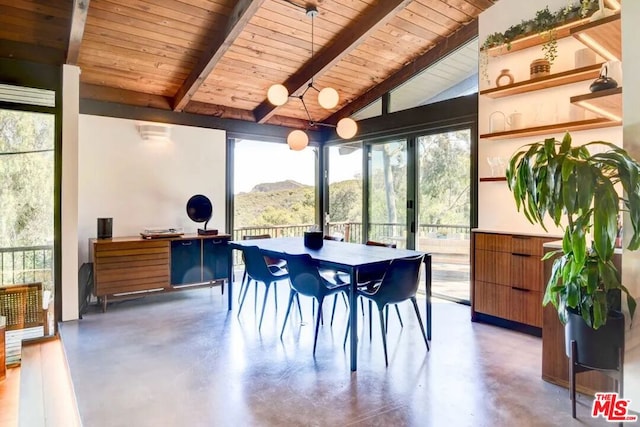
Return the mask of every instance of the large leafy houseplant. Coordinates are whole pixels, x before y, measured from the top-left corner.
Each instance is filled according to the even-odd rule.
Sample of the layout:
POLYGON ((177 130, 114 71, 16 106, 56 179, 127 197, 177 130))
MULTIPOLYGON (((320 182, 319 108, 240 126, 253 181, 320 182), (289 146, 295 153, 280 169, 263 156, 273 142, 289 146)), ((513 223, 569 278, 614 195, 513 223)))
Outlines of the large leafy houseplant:
POLYGON ((548 216, 556 226, 563 229, 562 249, 545 255, 545 259, 556 256, 543 300, 544 306, 550 302, 555 306, 563 323, 567 322, 567 309, 571 309, 580 314, 589 327, 597 329, 606 323, 607 315, 613 307, 610 296, 616 292, 625 293, 630 316, 634 314, 636 302, 619 280, 613 258, 620 211, 628 211, 631 225, 632 236, 626 249, 637 250, 640 246, 640 165, 624 150, 608 142, 596 141, 573 147, 568 132, 560 142, 553 138, 525 146, 511 157, 506 174, 509 188, 513 194, 518 210, 522 210, 527 219, 534 224, 539 224, 546 230, 544 221, 548 216), (597 154, 591 154, 589 149, 598 148, 597 154), (623 197, 617 192, 621 189, 625 191, 623 197))

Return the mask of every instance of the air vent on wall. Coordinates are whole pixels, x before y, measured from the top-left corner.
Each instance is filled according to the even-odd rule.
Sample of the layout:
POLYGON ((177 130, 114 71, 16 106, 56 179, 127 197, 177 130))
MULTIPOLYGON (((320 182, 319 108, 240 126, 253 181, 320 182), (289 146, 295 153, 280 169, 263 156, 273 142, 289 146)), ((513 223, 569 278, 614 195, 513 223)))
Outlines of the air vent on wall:
POLYGON ((143 140, 148 141, 170 141, 171 127, 170 125, 158 123, 137 123, 137 128, 138 132, 143 140))

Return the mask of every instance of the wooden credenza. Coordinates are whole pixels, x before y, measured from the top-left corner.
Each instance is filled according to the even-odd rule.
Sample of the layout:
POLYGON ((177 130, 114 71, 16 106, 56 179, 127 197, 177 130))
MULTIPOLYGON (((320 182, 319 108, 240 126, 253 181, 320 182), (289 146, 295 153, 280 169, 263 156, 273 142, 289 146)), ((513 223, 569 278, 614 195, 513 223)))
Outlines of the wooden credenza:
POLYGON ((145 239, 138 237, 123 237, 108 239, 89 239, 89 256, 93 263, 94 275, 94 292, 106 311, 107 300, 115 296, 119 297, 144 292, 182 290, 186 285, 209 284, 220 282, 224 287, 224 280, 228 279, 229 257, 227 243, 230 239, 231 235, 185 235, 175 238, 145 239))
POLYGON ((472 321, 497 319, 512 322, 516 325, 524 325, 535 328, 538 333, 542 325, 542 300, 544 292, 544 274, 542 258, 543 254, 543 243, 557 238, 530 235, 480 231, 474 230, 472 236, 472 321))

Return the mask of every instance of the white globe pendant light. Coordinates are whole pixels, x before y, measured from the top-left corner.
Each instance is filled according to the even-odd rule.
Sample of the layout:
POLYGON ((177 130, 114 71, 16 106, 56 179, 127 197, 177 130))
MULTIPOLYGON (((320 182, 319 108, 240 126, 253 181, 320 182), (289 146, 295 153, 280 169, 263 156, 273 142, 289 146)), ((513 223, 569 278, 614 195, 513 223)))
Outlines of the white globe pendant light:
POLYGON ((287 138, 287 142, 291 150, 297 151, 301 151, 307 146, 309 141, 308 136, 304 131, 300 130, 295 130, 290 132, 287 138))
POLYGON ((273 105, 278 106, 282 106, 287 102, 289 94, 287 89, 284 85, 280 84, 274 84, 268 89, 267 98, 273 105))
POLYGON ((353 137, 357 132, 358 128, 357 123, 352 119, 347 117, 340 120, 337 124, 336 131, 339 136, 344 139, 349 139, 353 137))
POLYGON ((318 94, 318 104, 325 109, 332 109, 336 107, 339 101, 339 95, 337 91, 333 88, 329 87, 324 87, 318 94))

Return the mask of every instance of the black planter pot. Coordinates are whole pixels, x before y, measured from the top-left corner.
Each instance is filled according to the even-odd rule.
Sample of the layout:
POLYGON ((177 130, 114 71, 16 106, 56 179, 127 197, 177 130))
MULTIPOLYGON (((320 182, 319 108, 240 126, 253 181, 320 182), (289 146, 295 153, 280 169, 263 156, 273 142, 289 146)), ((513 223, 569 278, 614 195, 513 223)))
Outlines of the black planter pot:
POLYGON ((584 366, 595 369, 609 369, 614 370, 619 368, 619 349, 624 349, 624 332, 625 322, 624 315, 618 311, 613 311, 609 313, 606 324, 595 330, 588 326, 579 314, 569 310, 568 313, 568 321, 565 327, 565 350, 568 357, 571 355, 571 341, 575 340, 577 344, 577 363, 584 366))

